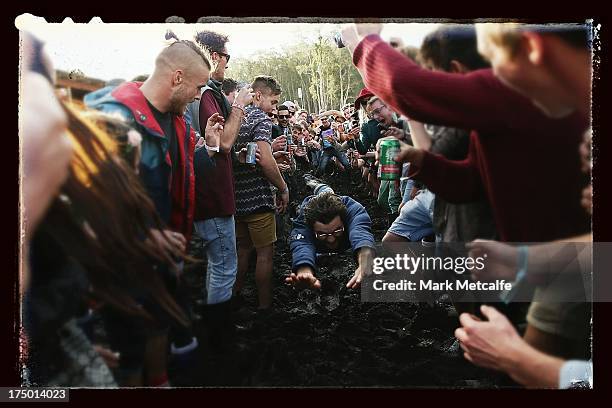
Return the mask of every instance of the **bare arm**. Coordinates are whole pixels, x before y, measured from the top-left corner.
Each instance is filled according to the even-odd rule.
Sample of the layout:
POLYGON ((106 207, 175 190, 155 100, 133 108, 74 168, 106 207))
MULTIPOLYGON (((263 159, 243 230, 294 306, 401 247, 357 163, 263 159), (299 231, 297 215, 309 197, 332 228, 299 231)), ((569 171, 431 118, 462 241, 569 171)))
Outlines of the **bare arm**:
POLYGON ((222 136, 220 140, 220 148, 225 152, 229 152, 237 139, 243 116, 244 116, 242 110, 233 108, 225 124, 224 131, 222 136))
MULTIPOLYGON (((220 147, 225 152, 229 152, 236 141, 245 111, 239 107, 234 107, 226 121, 224 127, 224 131, 220 141, 220 147)), ((234 103, 243 107, 249 104, 252 100, 253 95, 252 93, 252 89, 248 88, 242 88, 236 96, 234 103)))
POLYGON ((286 190, 287 186, 285 182, 282 177, 272 153, 270 144, 264 141, 257 141, 261 157, 260 163, 259 163, 266 178, 280 191, 286 190))
POLYGON ((413 120, 409 120, 408 122, 414 147, 429 151, 431 148, 432 142, 431 138, 425 129, 424 124, 420 122, 413 120))
POLYGON ((564 364, 564 360, 543 353, 530 346, 526 342, 522 342, 518 348, 507 354, 507 357, 502 358, 502 369, 517 382, 531 388, 558 388, 561 368, 564 364))

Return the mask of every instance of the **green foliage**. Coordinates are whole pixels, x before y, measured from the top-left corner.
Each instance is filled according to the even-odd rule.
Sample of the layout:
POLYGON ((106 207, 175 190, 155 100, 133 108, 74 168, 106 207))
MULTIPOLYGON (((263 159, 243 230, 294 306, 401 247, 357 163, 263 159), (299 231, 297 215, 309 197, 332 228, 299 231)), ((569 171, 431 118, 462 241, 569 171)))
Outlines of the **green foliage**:
POLYGON ((247 59, 239 59, 231 65, 225 75, 236 80, 249 83, 258 75, 270 75, 280 82, 283 91, 280 101, 291 100, 296 102, 310 112, 317 112, 321 110, 339 109, 348 101, 352 103, 363 86, 363 82, 357 69, 353 66, 350 53, 346 48, 338 49, 328 40, 320 37, 314 44, 301 43, 285 50, 281 53, 272 51, 260 52, 247 59), (302 100, 298 95, 298 88, 302 88, 302 100))

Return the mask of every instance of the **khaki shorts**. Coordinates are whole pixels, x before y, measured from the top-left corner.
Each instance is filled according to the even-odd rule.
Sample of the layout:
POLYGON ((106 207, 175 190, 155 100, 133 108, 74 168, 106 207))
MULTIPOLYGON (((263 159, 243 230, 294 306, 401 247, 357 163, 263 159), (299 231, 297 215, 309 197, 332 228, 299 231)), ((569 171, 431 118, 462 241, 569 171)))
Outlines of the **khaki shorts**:
POLYGON ((568 339, 581 341, 589 338, 591 329, 590 325, 591 317, 591 304, 584 302, 565 302, 547 303, 535 301, 531 303, 527 316, 527 322, 531 325, 544 332, 560 336, 568 339))
POLYGON ((240 246, 241 241, 246 243, 250 241, 255 248, 261 248, 272 244, 277 241, 276 232, 276 227, 275 212, 266 212, 243 216, 235 216, 236 239, 240 246))

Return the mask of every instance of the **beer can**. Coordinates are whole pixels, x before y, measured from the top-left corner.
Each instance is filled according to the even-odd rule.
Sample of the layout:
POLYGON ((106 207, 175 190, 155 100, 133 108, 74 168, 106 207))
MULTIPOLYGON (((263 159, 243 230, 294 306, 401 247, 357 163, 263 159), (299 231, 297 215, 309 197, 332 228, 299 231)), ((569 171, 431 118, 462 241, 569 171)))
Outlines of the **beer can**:
POLYGON ((380 180, 398 180, 400 177, 400 165, 393 159, 399 152, 400 148, 400 144, 398 140, 385 140, 381 142, 380 149, 380 158, 379 162, 380 176, 380 180))
POLYGON ((256 165, 256 155, 257 143, 255 142, 249 142, 247 145, 246 160, 246 164, 256 165))

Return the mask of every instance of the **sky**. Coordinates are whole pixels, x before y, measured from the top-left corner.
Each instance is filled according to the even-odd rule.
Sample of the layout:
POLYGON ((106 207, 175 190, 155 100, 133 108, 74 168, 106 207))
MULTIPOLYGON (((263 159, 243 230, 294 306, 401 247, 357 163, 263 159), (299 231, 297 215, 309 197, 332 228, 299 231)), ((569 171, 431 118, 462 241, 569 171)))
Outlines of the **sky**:
MULTIPOLYGON (((121 24, 117 23, 107 24, 98 18, 93 18, 89 24, 75 23, 68 19, 61 23, 48 23, 42 18, 27 14, 17 17, 15 21, 17 28, 29 31, 45 42, 47 51, 56 68, 67 71, 78 70, 89 77, 107 80, 118 78, 129 80, 138 75, 151 73, 156 56, 165 45, 164 35, 167 29, 172 29, 180 39, 192 39, 196 31, 207 29, 229 35, 228 52, 233 60, 240 58, 248 58, 257 52, 268 50, 280 51, 298 42, 314 42, 320 35, 331 40, 333 34, 338 32, 341 26, 337 23, 287 23, 283 22, 267 23, 241 23, 236 19, 228 19, 222 23, 188 24, 121 24)), ((426 34, 436 28, 436 23, 391 23, 385 25, 381 34, 383 38, 400 37, 406 45, 412 45, 418 47, 426 34)))

